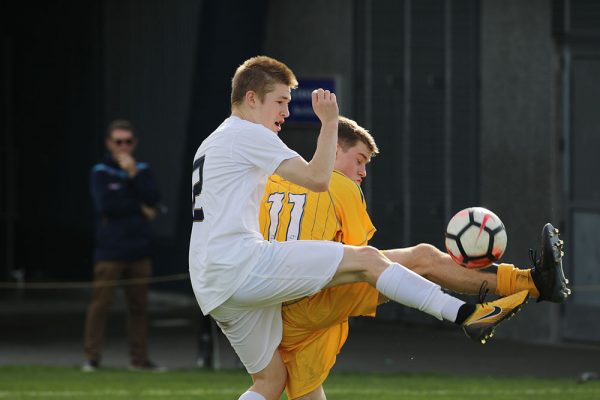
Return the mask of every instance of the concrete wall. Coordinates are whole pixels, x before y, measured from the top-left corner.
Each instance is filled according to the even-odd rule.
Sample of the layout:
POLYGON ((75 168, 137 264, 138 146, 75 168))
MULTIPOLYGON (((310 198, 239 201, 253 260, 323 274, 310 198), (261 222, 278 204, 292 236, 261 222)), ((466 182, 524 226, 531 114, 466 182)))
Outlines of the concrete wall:
POLYGON ((335 76, 339 77, 341 86, 339 91, 340 108, 342 113, 349 112, 351 94, 350 87, 352 81, 353 43, 353 17, 352 8, 353 2, 345 0, 334 0, 325 2, 317 0, 298 1, 290 0, 272 0, 269 5, 269 13, 264 48, 266 54, 286 62, 298 77, 317 78, 335 76))
MULTIPOLYGON (((556 92, 557 58, 551 35, 551 0, 509 1, 484 0, 482 4, 481 43, 481 193, 482 203, 500 216, 507 227, 509 244, 505 259, 520 265, 528 265, 527 249, 538 247, 541 228, 547 222, 560 223, 558 182, 560 178, 557 162, 559 153, 556 132, 556 92)), ((551 340, 557 338, 557 318, 559 306, 542 303, 527 306, 521 316, 499 333, 520 339, 551 340)))
MULTIPOLYGON (((264 53, 286 63, 295 73, 299 79, 324 78, 335 78, 338 85, 337 94, 341 113, 351 115, 353 71, 353 2, 342 0, 325 1, 313 0, 302 1, 286 0, 274 0, 269 2, 269 10, 265 35, 264 53)), ((311 158, 314 152, 319 127, 294 128, 287 126, 281 139, 305 157, 311 158)))

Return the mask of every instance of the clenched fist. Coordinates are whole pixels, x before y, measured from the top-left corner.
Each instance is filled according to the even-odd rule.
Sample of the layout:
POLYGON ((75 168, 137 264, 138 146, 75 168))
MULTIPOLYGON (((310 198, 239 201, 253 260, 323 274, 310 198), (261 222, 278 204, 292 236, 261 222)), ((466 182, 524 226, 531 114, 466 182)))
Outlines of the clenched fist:
POLYGON ((321 89, 317 89, 312 92, 312 105, 315 113, 323 124, 328 122, 337 121, 339 114, 339 110, 337 102, 336 95, 328 90, 321 89))

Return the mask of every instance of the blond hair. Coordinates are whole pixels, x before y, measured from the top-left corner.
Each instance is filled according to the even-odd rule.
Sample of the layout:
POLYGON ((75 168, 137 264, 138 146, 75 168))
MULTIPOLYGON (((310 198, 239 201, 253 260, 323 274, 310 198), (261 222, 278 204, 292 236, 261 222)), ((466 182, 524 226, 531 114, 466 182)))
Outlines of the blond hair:
POLYGON ((291 88, 296 88, 298 84, 297 80, 292 70, 283 63, 267 56, 256 56, 247 60, 241 65, 237 69, 232 79, 231 104, 232 107, 240 105, 248 91, 254 91, 262 103, 264 96, 274 89, 275 84, 283 84, 291 88))
POLYGON ((344 151, 346 151, 350 148, 356 145, 358 141, 363 142, 368 148, 371 153, 371 157, 376 155, 380 152, 372 135, 364 128, 359 125, 353 120, 346 117, 340 116, 339 118, 338 133, 338 142, 344 151))

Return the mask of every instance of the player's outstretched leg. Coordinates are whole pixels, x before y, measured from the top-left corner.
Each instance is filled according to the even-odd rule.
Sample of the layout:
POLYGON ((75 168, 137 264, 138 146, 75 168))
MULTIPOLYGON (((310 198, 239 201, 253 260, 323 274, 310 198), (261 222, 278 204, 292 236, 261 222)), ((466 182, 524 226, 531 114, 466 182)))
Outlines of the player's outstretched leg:
POLYGON ((500 298, 494 301, 476 305, 476 311, 464 321, 462 325, 465 334, 471 339, 478 342, 484 343, 493 336, 494 329, 502 321, 509 318, 519 311, 521 307, 528 299, 528 291, 524 290, 509 296, 500 298))
POLYGON ((532 252, 531 256, 533 264, 533 267, 531 272, 534 283, 540 293, 538 302, 544 300, 559 303, 563 302, 570 294, 571 290, 567 287, 568 281, 565 277, 562 266, 563 246, 563 242, 559 237, 559 231, 552 224, 548 223, 542 228, 541 241, 541 254, 539 258, 532 252))

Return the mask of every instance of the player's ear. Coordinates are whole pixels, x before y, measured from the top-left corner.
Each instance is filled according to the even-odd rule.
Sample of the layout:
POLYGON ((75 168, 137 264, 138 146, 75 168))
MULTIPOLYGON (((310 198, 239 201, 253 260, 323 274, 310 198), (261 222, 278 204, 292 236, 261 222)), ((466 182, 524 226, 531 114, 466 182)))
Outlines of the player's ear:
POLYGON ((255 106, 258 99, 257 96, 256 92, 250 90, 246 92, 245 97, 246 104, 250 106, 250 107, 254 107, 255 106))

